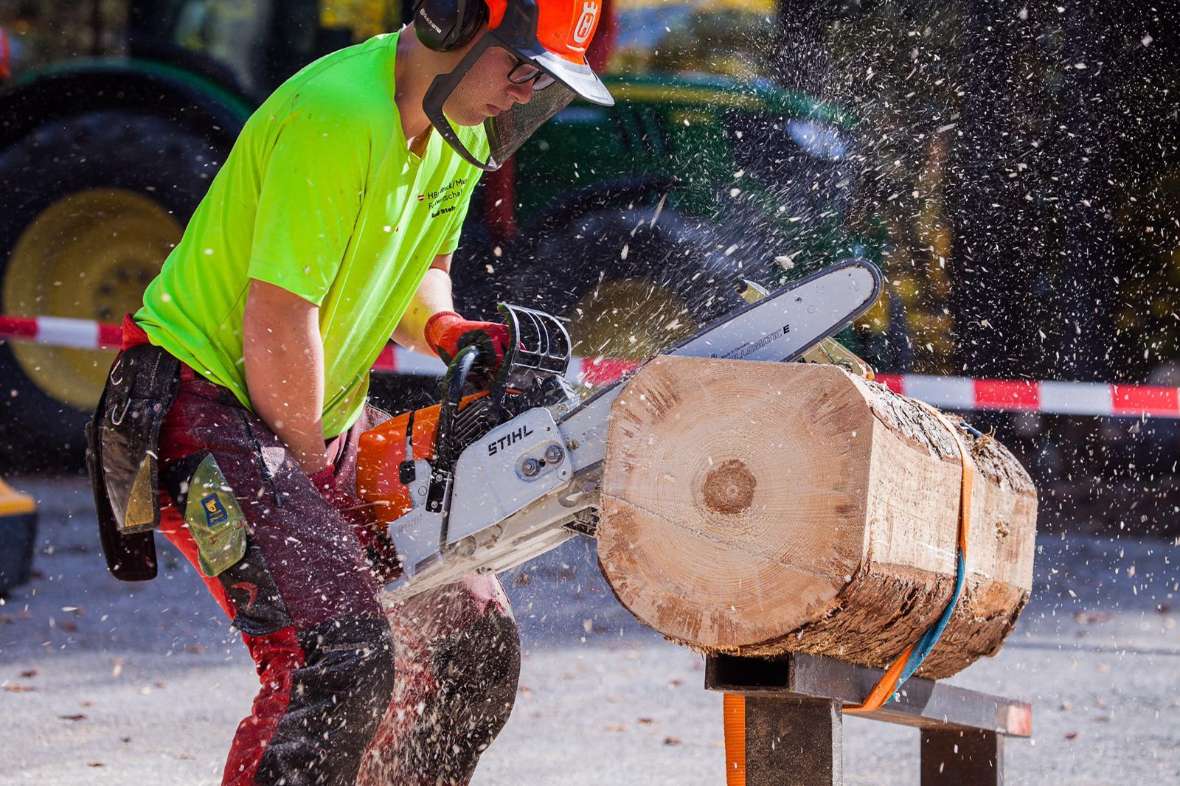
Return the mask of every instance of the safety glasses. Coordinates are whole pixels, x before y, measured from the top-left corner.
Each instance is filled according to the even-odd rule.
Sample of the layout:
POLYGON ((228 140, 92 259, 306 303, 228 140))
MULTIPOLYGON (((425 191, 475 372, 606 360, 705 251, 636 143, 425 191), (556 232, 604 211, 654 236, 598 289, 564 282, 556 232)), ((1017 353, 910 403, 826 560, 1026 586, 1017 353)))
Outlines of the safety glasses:
POLYGON ((509 52, 516 62, 508 76, 508 81, 514 84, 521 85, 533 81, 533 91, 541 91, 555 82, 555 78, 544 70, 530 61, 522 59, 514 53, 509 52))

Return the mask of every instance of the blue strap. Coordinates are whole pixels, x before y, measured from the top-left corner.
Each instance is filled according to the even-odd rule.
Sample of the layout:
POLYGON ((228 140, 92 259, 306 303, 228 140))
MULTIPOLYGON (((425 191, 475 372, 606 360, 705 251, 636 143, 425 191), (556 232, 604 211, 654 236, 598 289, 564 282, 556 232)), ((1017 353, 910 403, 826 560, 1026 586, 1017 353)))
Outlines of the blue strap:
POLYGON ((928 629, 918 641, 910 654, 905 667, 900 677, 897 688, 900 689, 901 685, 913 675, 921 665, 936 645, 953 614, 965 584, 965 556, 962 550, 957 550, 956 574, 954 591, 946 607, 934 625, 928 629))

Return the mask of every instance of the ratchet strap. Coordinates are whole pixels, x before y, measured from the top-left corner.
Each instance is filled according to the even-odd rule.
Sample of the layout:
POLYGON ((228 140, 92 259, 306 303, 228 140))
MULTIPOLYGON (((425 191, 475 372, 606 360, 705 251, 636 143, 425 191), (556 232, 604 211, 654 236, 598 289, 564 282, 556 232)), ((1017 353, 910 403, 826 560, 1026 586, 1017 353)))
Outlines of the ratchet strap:
POLYGON ((965 584, 967 546, 970 527, 970 514, 974 476, 974 468, 967 448, 957 430, 940 412, 921 402, 917 402, 936 416, 953 438, 960 454, 962 470, 955 583, 953 593, 941 615, 916 642, 911 644, 893 661, 862 703, 844 708, 842 712, 855 714, 876 711, 894 697, 898 690, 918 669, 938 642, 952 616, 965 584))

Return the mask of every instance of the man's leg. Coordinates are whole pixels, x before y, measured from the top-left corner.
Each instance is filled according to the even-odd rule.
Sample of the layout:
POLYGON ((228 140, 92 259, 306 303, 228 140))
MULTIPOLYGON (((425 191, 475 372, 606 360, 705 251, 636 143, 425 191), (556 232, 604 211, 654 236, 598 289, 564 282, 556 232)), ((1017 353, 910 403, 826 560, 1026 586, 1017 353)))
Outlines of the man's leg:
POLYGON ((462 786, 469 783, 481 754, 505 725, 514 703, 520 667, 520 647, 517 627, 500 584, 494 576, 482 575, 424 593, 388 610, 394 636, 397 674, 393 702, 366 755, 358 782, 362 786, 462 786))
MULTIPOLYGON (((389 703, 393 687, 392 641, 386 619, 376 599, 376 588, 350 524, 323 498, 276 437, 252 414, 230 402, 213 386, 197 382, 183 385, 161 433, 161 475, 173 498, 184 506, 188 478, 199 461, 212 454, 248 525, 246 557, 217 576, 204 581, 240 631, 258 668, 261 685, 250 716, 240 723, 226 766, 223 783, 238 786, 266 785, 354 784, 364 751, 389 703)), ((197 566, 200 549, 180 515, 171 513, 160 529, 197 566)))
MULTIPOLYGON (((387 610, 394 641, 396 678, 393 699, 377 733, 370 744, 357 781, 362 786, 460 786, 469 782, 481 754, 503 727, 514 703, 520 666, 520 648, 517 628, 502 588, 494 576, 470 576, 457 583, 422 594, 387 610)), ((338 467, 337 482, 340 507, 357 527, 374 526, 370 509, 358 499, 345 499, 354 488, 359 434, 389 417, 370 407, 346 438, 338 467)))

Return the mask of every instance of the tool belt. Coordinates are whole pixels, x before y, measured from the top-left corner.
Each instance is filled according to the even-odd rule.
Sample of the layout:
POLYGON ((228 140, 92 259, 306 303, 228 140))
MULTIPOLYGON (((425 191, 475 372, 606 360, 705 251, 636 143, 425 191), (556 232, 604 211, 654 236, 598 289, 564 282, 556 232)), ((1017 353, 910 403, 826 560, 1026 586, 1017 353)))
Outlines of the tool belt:
POLYGON ((160 523, 159 470, 159 437, 162 424, 176 396, 180 377, 180 362, 161 348, 146 343, 146 336, 128 315, 124 322, 124 348, 113 364, 94 416, 86 429, 87 444, 86 459, 96 505, 102 548, 110 571, 116 578, 126 581, 142 581, 156 577, 157 563, 153 532, 160 523))

